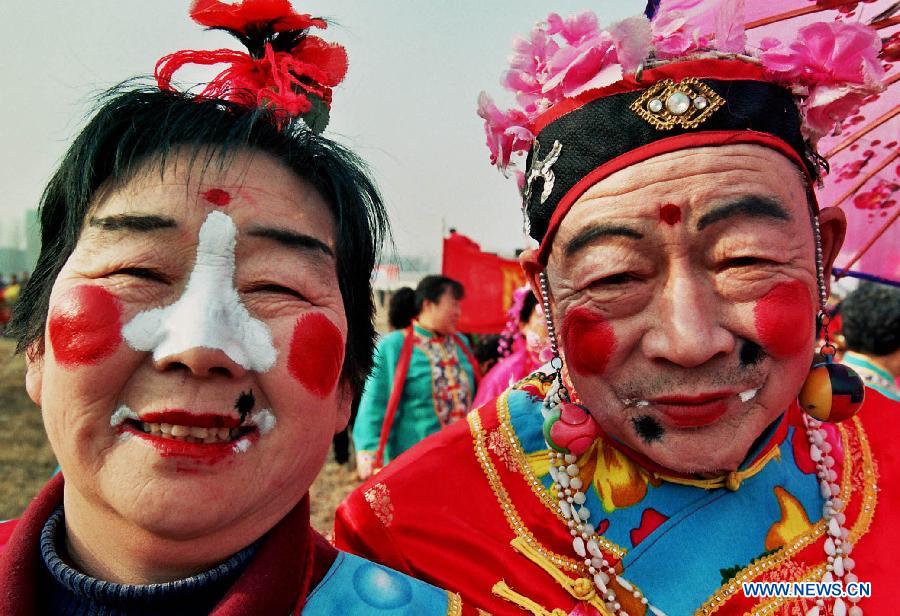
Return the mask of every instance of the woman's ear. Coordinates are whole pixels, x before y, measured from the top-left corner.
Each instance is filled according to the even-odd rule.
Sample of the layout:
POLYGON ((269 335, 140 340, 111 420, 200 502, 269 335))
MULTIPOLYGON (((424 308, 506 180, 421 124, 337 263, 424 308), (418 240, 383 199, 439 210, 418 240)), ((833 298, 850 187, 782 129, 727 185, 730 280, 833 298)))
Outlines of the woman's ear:
POLYGON ((43 354, 41 351, 42 343, 36 341, 29 345, 25 352, 26 365, 25 382, 26 390, 31 400, 37 405, 41 406, 41 400, 43 369, 43 354))

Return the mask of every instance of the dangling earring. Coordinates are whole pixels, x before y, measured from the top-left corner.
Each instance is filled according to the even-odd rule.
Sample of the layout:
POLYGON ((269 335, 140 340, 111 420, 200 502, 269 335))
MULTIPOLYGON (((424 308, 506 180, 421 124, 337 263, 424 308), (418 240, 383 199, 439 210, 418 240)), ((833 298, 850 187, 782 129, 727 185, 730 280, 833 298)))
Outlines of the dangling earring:
POLYGON ((817 317, 817 323, 823 333, 824 342, 818 354, 824 357, 824 361, 813 365, 797 398, 802 409, 815 419, 837 423, 854 416, 863 404, 865 393, 864 383, 857 373, 847 366, 834 361, 836 347, 832 344, 828 330, 829 317, 826 311, 827 294, 825 290, 823 256, 818 218, 814 215, 813 222, 816 252, 817 281, 819 293, 819 311, 817 317))
POLYGON ((552 355, 550 365, 556 372, 554 381, 542 405, 542 412, 544 416, 543 429, 544 437, 549 447, 557 452, 579 456, 585 452, 598 437, 600 432, 598 424, 586 409, 572 401, 563 380, 563 366, 549 303, 549 289, 546 274, 542 272, 540 276, 543 309, 552 355))

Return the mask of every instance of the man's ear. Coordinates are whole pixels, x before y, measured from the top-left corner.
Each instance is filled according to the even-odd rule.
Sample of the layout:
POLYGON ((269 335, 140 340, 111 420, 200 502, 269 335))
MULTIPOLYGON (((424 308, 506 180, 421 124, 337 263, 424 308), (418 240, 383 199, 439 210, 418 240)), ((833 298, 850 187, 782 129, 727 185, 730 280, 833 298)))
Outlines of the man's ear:
POLYGON ((41 400, 43 369, 44 365, 43 358, 43 345, 41 341, 34 341, 26 348, 25 355, 26 364, 25 383, 26 390, 30 398, 37 406, 41 406, 41 400))
POLYGON ((845 238, 847 224, 844 212, 840 207, 830 207, 821 210, 818 216, 822 249, 824 273, 826 288, 829 294, 832 268, 845 238))
POLYGON ((544 303, 540 281, 540 275, 544 270, 544 266, 540 264, 537 258, 537 251, 530 248, 522 251, 519 256, 519 262, 524 272, 527 281, 533 293, 540 303, 544 303))

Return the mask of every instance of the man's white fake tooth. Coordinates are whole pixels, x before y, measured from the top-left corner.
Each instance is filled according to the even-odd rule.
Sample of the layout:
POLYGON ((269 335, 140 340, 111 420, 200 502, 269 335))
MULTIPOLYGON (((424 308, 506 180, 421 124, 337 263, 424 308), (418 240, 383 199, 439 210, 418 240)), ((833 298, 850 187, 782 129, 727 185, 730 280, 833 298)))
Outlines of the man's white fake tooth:
POLYGON ((243 438, 234 443, 233 450, 237 453, 241 453, 245 452, 249 449, 251 444, 249 439, 243 438))
POLYGON ((113 413, 110 419, 110 426, 115 427, 120 425, 129 419, 135 420, 139 419, 138 415, 127 406, 123 404, 113 413))
POLYGON ((634 405, 634 406, 639 408, 649 406, 649 401, 645 400, 638 400, 634 405))
POLYGON ((754 398, 758 392, 759 388, 757 388, 738 393, 738 395, 742 402, 746 403, 754 398))

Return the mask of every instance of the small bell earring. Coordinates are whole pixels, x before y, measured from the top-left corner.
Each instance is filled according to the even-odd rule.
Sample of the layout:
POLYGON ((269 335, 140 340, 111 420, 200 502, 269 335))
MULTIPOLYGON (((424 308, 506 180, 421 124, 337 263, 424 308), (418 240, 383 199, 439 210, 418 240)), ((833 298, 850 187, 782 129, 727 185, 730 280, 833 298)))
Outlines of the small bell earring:
POLYGON ((834 361, 836 347, 832 344, 828 330, 829 318, 825 308, 827 299, 824 281, 824 272, 820 233, 818 219, 814 216, 813 221, 816 250, 817 279, 819 290, 820 307, 817 321, 824 337, 824 342, 819 352, 825 361, 814 364, 809 373, 798 396, 798 403, 805 412, 817 420, 836 423, 848 419, 856 414, 863 404, 865 396, 864 382, 854 370, 834 361))
POLYGON ((552 355, 550 365, 556 372, 555 378, 542 406, 542 412, 544 416, 543 434, 548 446, 557 452, 579 456, 587 451, 600 434, 599 426, 587 409, 571 401, 570 395, 564 383, 562 371, 563 366, 549 303, 549 291, 546 273, 540 273, 543 309, 552 355))

